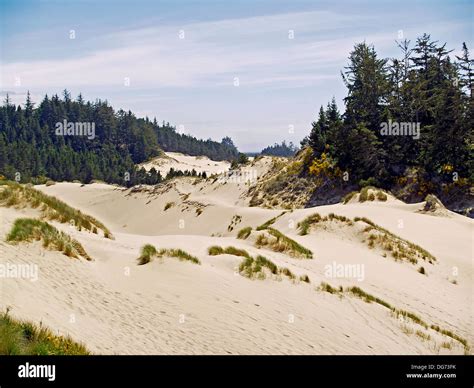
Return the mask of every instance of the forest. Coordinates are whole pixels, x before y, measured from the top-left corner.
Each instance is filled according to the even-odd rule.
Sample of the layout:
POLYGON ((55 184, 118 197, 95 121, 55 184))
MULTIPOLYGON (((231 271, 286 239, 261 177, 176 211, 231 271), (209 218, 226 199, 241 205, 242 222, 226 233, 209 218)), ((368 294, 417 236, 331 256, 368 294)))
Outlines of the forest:
POLYGON ((140 183, 154 184, 159 182, 164 178, 154 169, 147 173, 144 169, 139 170, 136 165, 160 154, 164 151, 173 151, 193 155, 205 155, 214 160, 232 160, 238 158, 238 152, 230 137, 225 137, 220 143, 210 140, 199 140, 192 136, 178 133, 169 123, 158 124, 156 119, 138 118, 130 111, 114 111, 107 101, 85 102, 80 94, 74 101, 66 89, 60 99, 56 94, 50 98, 46 95, 36 108, 28 93, 24 106, 16 106, 10 102, 8 95, 0 109, 0 173, 7 177, 22 182, 39 181, 47 179, 88 182, 97 180, 129 186, 140 183), (93 136, 68 135, 67 129, 59 135, 57 129, 60 123, 75 123, 76 127, 80 124, 84 127, 92 122, 94 130, 93 136))
POLYGON ((348 95, 344 98, 345 110, 341 115, 334 98, 325 106, 321 106, 310 133, 300 144, 304 147, 310 145, 313 155, 307 164, 306 172, 329 177, 343 176, 347 181, 360 187, 370 185, 390 189, 395 187, 412 185, 416 192, 412 197, 417 200, 431 192, 451 198, 457 194, 466 195, 473 179, 473 136, 474 132, 473 75, 474 67, 466 43, 462 45, 462 54, 453 57, 445 45, 433 40, 425 33, 412 46, 410 41, 397 42, 401 52, 400 58, 383 59, 378 56, 373 46, 363 43, 356 44, 348 59, 348 63, 341 73, 348 95), (417 128, 419 133, 399 130, 417 128), (397 130, 386 130, 395 125, 397 130))

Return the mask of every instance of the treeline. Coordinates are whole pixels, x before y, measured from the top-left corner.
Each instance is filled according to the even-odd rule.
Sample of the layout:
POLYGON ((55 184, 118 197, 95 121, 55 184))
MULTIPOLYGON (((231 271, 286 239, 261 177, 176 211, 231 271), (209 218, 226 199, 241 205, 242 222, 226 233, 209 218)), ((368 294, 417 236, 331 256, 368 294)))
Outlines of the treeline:
POLYGON ((24 107, 12 104, 8 97, 0 108, 0 173, 8 178, 26 182, 39 177, 46 177, 56 180, 78 180, 87 183, 94 179, 128 186, 140 183, 150 183, 159 182, 163 179, 157 171, 146 172, 137 169, 136 165, 160 154, 162 150, 204 155, 217 160, 235 158, 238 153, 230 138, 226 138, 220 143, 209 140, 203 141, 188 135, 179 134, 168 124, 158 125, 156 120, 137 118, 129 111, 120 110, 116 112, 106 101, 85 102, 80 94, 76 100, 72 100, 69 92, 64 91, 63 98, 46 96, 36 108, 28 95, 24 107))
POLYGON ((261 151, 261 155, 275 156, 286 157, 290 157, 294 155, 298 150, 298 149, 291 141, 288 145, 284 140, 281 144, 275 143, 274 145, 266 147, 261 151))
POLYGON ((453 183, 466 185, 473 180, 473 131, 474 125, 473 78, 474 62, 470 58, 466 43, 462 47, 462 54, 453 61, 445 44, 441 45, 425 33, 413 46, 406 40, 398 44, 401 50, 401 58, 387 59, 379 58, 374 48, 365 43, 357 44, 349 57, 349 62, 342 74, 348 93, 344 100, 345 112, 340 115, 334 99, 325 107, 320 108, 317 120, 313 123, 310 135, 302 141, 302 146, 310 145, 313 151, 312 163, 317 167, 323 159, 333 168, 347 173, 351 182, 356 182, 361 186, 369 184, 389 188, 400 182, 400 178, 414 174, 427 185, 427 191, 444 184, 453 183))

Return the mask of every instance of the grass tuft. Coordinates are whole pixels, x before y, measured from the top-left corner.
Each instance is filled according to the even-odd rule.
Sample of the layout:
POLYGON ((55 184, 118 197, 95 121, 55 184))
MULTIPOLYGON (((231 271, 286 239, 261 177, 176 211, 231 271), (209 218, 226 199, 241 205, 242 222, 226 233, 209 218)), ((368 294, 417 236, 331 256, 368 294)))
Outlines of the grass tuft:
POLYGON ((86 355, 90 354, 85 346, 74 341, 69 337, 59 336, 54 334, 47 328, 29 322, 17 320, 8 315, 8 311, 0 315, 0 355, 86 355))
POLYGON ((61 252, 70 257, 77 258, 82 257, 87 260, 91 260, 91 258, 86 252, 82 246, 77 240, 73 239, 68 235, 60 231, 53 226, 44 221, 28 218, 20 218, 15 220, 13 226, 6 238, 6 242, 15 243, 37 241, 42 240, 44 248, 61 252))
POLYGON ((251 227, 244 227, 246 228, 242 228, 238 233, 237 238, 240 239, 244 239, 244 240, 248 238, 251 233, 252 229, 251 227))

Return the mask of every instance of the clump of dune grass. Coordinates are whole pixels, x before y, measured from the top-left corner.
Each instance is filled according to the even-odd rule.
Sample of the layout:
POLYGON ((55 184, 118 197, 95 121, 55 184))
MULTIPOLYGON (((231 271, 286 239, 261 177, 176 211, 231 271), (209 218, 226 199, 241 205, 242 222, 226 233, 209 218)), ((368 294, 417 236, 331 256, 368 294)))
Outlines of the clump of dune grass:
POLYGON ((267 221, 263 224, 257 227, 256 230, 259 231, 264 230, 268 228, 275 223, 276 220, 281 217, 288 212, 286 211, 281 212, 278 216, 274 217, 267 221))
POLYGON ((290 279, 296 279, 296 277, 291 271, 291 270, 285 267, 285 268, 280 269, 280 273, 285 276, 286 276, 290 279))
POLYGON ((0 355, 87 355, 91 353, 81 344, 74 341, 69 337, 60 336, 53 333, 48 328, 36 325, 30 322, 18 320, 13 318, 7 312, 0 314, 0 355))
POLYGON ((437 260, 434 256, 422 247, 398 236, 386 229, 376 224, 372 221, 364 217, 355 217, 353 222, 365 222, 368 226, 362 231, 365 233, 376 231, 375 238, 369 238, 369 242, 372 246, 376 243, 385 250, 389 251, 395 260, 406 260, 413 264, 417 264, 418 259, 426 260, 431 263, 437 260))
POLYGON ((334 220, 345 223, 352 226, 353 222, 350 219, 344 216, 333 214, 335 213, 330 213, 326 216, 322 217, 319 213, 315 213, 307 217, 297 224, 299 231, 299 235, 307 235, 312 225, 325 222, 334 220))
POLYGON ((201 264, 198 258, 188 253, 181 249, 165 249, 157 250, 154 246, 150 244, 145 244, 141 249, 141 253, 138 259, 138 264, 141 265, 146 264, 152 261, 156 257, 160 257, 160 258, 164 256, 176 258, 182 261, 187 261, 191 262, 195 264, 201 264))
POLYGON ((145 244, 141 249, 140 257, 136 260, 138 260, 138 265, 143 265, 149 263, 158 253, 156 249, 153 245, 149 244, 145 244))
POLYGON ((286 236, 278 230, 268 227, 267 232, 275 239, 267 239, 263 238, 259 240, 258 238, 255 245, 260 246, 268 245, 273 251, 278 252, 285 252, 295 257, 302 257, 312 259, 313 255, 312 251, 304 247, 300 244, 294 240, 286 236))
POLYGON ((360 192, 359 197, 359 202, 364 202, 368 200, 368 190, 372 187, 366 186, 368 187, 364 187, 360 192))
POLYGON ((167 202, 164 207, 164 211, 166 211, 170 208, 176 204, 173 202, 167 202))
POLYGON ((337 289, 333 287, 329 284, 325 282, 321 282, 319 288, 319 290, 330 293, 331 294, 335 294, 340 292, 340 289, 337 289))
POLYGON ((218 246, 212 246, 208 248, 208 254, 212 256, 214 256, 224 254, 224 249, 222 247, 218 246))
POLYGON ((201 208, 197 208, 196 211, 196 215, 199 216, 203 213, 203 209, 201 208))
POLYGON ((343 204, 347 204, 357 193, 356 191, 353 191, 349 193, 344 196, 342 202, 343 204))
POLYGON ((16 243, 36 241, 42 241, 43 247, 47 249, 59 251, 70 257, 77 258, 83 257, 87 260, 91 260, 91 258, 86 252, 79 242, 63 232, 58 230, 53 226, 44 221, 28 218, 20 218, 15 220, 15 221, 12 227, 5 240, 11 243, 16 243))
POLYGON ((301 275, 299 278, 299 280, 303 282, 310 283, 310 279, 308 275, 306 273, 305 275, 301 275))
POLYGON ((73 208, 56 198, 45 194, 28 185, 22 185, 16 182, 10 181, 1 181, 0 200, 0 204, 8 207, 17 206, 28 206, 32 208, 39 208, 44 219, 57 221, 61 223, 68 223, 75 226, 79 231, 83 228, 91 232, 94 228, 102 230, 105 238, 113 238, 110 230, 102 223, 93 217, 73 208))
POLYGON ((469 346, 467 340, 461 337, 449 330, 443 329, 436 325, 431 325, 430 328, 444 335, 454 339, 462 344, 467 352, 469 351, 469 346))
POLYGON ((244 239, 244 240, 248 238, 251 233, 252 229, 251 227, 244 227, 246 228, 243 228, 238 232, 237 237, 239 239, 244 239))
MULTIPOLYGON (((376 303, 390 310, 394 316, 403 318, 403 321, 408 320, 423 327, 426 330, 430 329, 440 333, 441 334, 449 337, 459 342, 464 348, 465 354, 469 354, 470 348, 467 340, 461 337, 449 330, 443 329, 434 324, 430 325, 416 314, 412 312, 397 308, 385 301, 364 291, 360 288, 355 286, 344 289, 340 286, 339 290, 324 282, 323 281, 318 289, 333 294, 348 293, 363 300, 368 303, 376 303)), ((420 331, 419 336, 425 339, 429 339, 430 335, 420 331)))
POLYGON ((265 279, 265 273, 263 270, 265 267, 272 275, 278 275, 279 271, 278 267, 271 261, 263 256, 260 255, 255 259, 251 257, 246 257, 242 262, 239 267, 239 272, 243 275, 249 278, 265 279))
POLYGON ((200 265, 200 260, 196 257, 188 253, 181 249, 162 249, 158 252, 158 256, 163 257, 161 256, 166 256, 176 258, 180 260, 181 261, 188 261, 192 263, 200 265))
POLYGON ((347 291, 369 303, 374 302, 378 304, 382 305, 392 310, 393 308, 389 303, 379 298, 369 294, 362 290, 361 288, 357 287, 348 287, 347 291))
POLYGON ((417 330, 415 333, 417 336, 424 340, 429 341, 431 338, 432 337, 428 334, 420 330, 417 330))
POLYGON ((380 191, 378 191, 376 197, 378 198, 376 199, 383 202, 387 201, 388 197, 387 196, 384 192, 380 191))
POLYGON ((212 256, 226 254, 238 256, 243 257, 250 257, 250 256, 247 251, 243 249, 239 249, 232 246, 227 247, 223 248, 219 246, 212 246, 208 248, 208 254, 212 256))

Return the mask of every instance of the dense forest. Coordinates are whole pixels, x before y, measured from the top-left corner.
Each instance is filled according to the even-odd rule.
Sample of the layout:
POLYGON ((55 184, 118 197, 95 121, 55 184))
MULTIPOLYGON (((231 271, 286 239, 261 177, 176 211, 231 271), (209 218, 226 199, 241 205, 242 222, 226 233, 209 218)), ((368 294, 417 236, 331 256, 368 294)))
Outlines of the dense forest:
POLYGON ((55 180, 77 180, 87 183, 94 179, 128 186, 139 183, 155 184, 163 180, 159 173, 153 169, 149 172, 137 169, 136 165, 160 154, 162 150, 180 152, 192 155, 205 155, 214 160, 232 160, 238 158, 238 152, 231 139, 226 137, 220 142, 199 140, 191 136, 177 133, 174 127, 164 123, 160 126, 157 121, 135 117, 130 111, 116 111, 105 101, 85 102, 80 94, 76 100, 72 100, 69 92, 65 91, 62 99, 55 95, 50 98, 46 96, 36 108, 28 95, 24 107, 11 104, 8 95, 0 111, 0 173, 11 179, 27 182, 44 176, 55 180))
POLYGON ((288 144, 284 141, 280 144, 276 143, 263 149, 260 154, 263 155, 273 156, 290 157, 294 155, 298 150, 296 146, 291 142, 288 144))
POLYGON ((334 99, 321 109, 309 135, 300 145, 311 147, 313 155, 307 164, 306 172, 329 177, 342 176, 350 183, 360 186, 372 185, 390 189, 402 185, 412 185, 415 190, 414 200, 430 192, 451 197, 457 193, 466 194, 474 176, 473 165, 473 139, 474 117, 473 86, 474 64, 465 43, 462 47, 462 54, 453 59, 445 45, 432 40, 429 35, 423 34, 411 48, 409 41, 398 42, 402 58, 380 59, 373 47, 364 43, 357 44, 349 56, 349 61, 342 74, 348 93, 344 100, 345 112, 341 115, 334 99))

